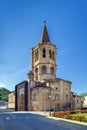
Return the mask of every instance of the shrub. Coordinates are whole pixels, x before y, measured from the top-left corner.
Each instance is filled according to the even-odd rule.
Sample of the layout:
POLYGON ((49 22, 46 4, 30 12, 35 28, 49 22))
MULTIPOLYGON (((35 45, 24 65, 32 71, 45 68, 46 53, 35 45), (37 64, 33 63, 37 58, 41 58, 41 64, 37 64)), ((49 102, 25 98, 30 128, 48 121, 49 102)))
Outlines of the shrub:
POLYGON ((72 119, 72 117, 69 113, 69 115, 64 115, 63 118, 68 119, 72 119))
POLYGON ((70 114, 81 113, 81 110, 72 110, 71 109, 70 114))
POLYGON ((70 114, 81 113, 87 113, 87 110, 70 110, 70 114))
POLYGON ((55 117, 62 117, 67 114, 66 113, 66 112, 54 112, 52 115, 55 117))
POLYGON ((87 113, 87 110, 81 110, 81 113, 87 113))
POLYGON ((52 113, 52 116, 62 118, 74 120, 87 122, 87 118, 83 116, 71 116, 71 114, 80 113, 84 113, 85 112, 86 113, 85 109, 84 111, 82 110, 71 110, 73 111, 60 112, 56 112, 52 113))
POLYGON ((70 112, 66 111, 67 112, 54 112, 52 115, 55 117, 60 117, 61 118, 66 117, 67 114, 67 119, 70 115, 70 112))
POLYGON ((87 119, 83 116, 72 116, 73 121, 74 120, 81 121, 85 121, 87 119))

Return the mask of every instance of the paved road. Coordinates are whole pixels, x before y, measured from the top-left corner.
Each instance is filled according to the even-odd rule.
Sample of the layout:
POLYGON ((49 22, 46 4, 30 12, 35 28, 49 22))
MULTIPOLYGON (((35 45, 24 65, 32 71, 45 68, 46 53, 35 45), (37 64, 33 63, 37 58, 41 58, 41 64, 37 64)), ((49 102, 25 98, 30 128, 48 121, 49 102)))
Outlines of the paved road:
POLYGON ((0 124, 1 127, 1 125, 2 123, 2 128, 0 127, 0 128, 0 130, 87 130, 87 126, 79 125, 75 124, 62 121, 58 120, 57 121, 52 119, 49 119, 43 116, 33 114, 29 113, 15 113, 10 112, 6 113, 1 113, 0 116, 0 124))

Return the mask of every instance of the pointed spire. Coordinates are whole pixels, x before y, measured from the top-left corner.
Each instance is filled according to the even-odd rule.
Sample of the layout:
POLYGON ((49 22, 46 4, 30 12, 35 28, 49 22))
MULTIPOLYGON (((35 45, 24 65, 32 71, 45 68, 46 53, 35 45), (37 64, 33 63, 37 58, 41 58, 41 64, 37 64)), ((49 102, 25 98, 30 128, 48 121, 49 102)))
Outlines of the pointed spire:
POLYGON ((49 36, 47 30, 46 25, 46 21, 44 21, 44 26, 42 32, 41 39, 40 40, 40 44, 42 44, 46 42, 50 42, 49 36))

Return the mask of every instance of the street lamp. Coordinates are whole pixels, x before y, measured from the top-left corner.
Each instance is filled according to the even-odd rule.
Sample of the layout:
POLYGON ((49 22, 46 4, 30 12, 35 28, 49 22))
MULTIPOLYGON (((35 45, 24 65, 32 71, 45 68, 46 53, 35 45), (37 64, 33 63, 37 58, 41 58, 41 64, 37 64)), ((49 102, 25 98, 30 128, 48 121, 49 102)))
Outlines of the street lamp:
POLYGON ((49 116, 51 116, 51 92, 49 95, 50 105, 49 112, 49 116))
POLYGON ((50 91, 49 96, 49 104, 50 102, 49 107, 49 116, 51 116, 51 96, 52 98, 51 92, 50 81, 51 83, 52 79, 44 79, 45 81, 49 83, 49 87, 50 91))

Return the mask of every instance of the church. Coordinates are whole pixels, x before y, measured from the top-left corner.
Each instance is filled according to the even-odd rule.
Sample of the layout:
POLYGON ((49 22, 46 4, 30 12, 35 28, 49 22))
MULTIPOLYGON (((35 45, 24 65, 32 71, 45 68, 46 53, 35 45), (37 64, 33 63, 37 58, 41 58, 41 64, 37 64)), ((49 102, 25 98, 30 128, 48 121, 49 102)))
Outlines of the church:
POLYGON ((79 96, 75 94, 71 90, 71 86, 72 82, 71 81, 59 78, 56 77, 56 54, 56 45, 51 42, 48 32, 46 24, 46 22, 44 22, 44 25, 42 30, 42 34, 40 40, 40 41, 36 46, 32 48, 31 59, 31 69, 29 73, 27 75, 27 80, 24 81, 20 83, 15 86, 15 91, 14 91, 9 94, 8 107, 8 108, 12 108, 18 111, 22 110, 23 111, 50 111, 48 110, 55 111, 59 111, 75 109, 81 109, 82 107, 82 105, 81 96, 79 96))

